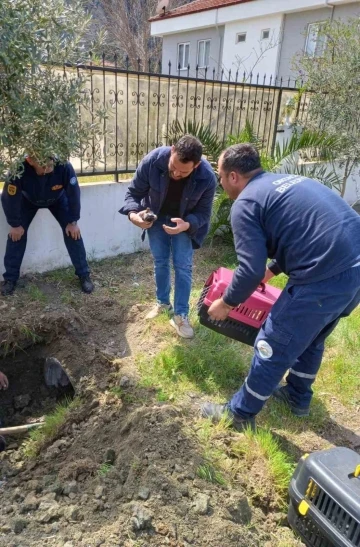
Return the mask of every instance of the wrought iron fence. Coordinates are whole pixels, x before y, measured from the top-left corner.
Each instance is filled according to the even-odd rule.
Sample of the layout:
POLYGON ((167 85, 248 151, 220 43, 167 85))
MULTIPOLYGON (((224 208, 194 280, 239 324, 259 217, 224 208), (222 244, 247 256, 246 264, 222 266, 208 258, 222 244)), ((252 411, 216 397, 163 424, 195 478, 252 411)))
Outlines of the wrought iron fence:
POLYGON ((195 78, 189 78, 190 66, 186 76, 172 74, 170 62, 167 74, 162 73, 160 64, 154 72, 149 64, 148 71, 142 71, 139 63, 138 70, 131 70, 128 64, 123 68, 117 66, 117 61, 110 65, 103 59, 99 64, 91 61, 88 65, 64 66, 64 75, 75 77, 80 74, 88 76, 88 89, 91 99, 91 112, 80 112, 82 118, 94 120, 99 106, 107 111, 107 116, 103 122, 103 132, 100 140, 94 140, 88 147, 83 158, 71 158, 76 170, 81 175, 113 174, 116 178, 122 173, 134 172, 142 157, 156 147, 168 144, 167 135, 174 121, 184 123, 188 120, 210 127, 225 144, 228 135, 238 135, 248 120, 262 145, 270 153, 275 147, 277 126, 287 117, 302 119, 307 114, 308 100, 306 95, 299 95, 299 82, 268 77, 250 76, 222 72, 218 75, 214 69, 210 75, 206 69, 200 74, 197 68, 195 78))

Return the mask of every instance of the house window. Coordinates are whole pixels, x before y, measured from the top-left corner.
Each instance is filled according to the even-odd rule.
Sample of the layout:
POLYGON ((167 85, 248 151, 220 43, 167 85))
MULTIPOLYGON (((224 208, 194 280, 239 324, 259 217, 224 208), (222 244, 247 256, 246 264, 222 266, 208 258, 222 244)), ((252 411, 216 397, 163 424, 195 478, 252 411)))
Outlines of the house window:
POLYGON ((270 37, 270 29, 263 29, 261 32, 261 40, 268 40, 270 37))
POLYGON ((187 69, 189 64, 189 57, 190 43, 182 43, 178 44, 178 67, 181 69, 187 69))
POLYGON ((248 33, 244 32, 242 33, 238 33, 236 36, 236 43, 241 43, 246 42, 246 34, 248 33))
POLYGON ((305 55, 312 57, 321 57, 324 52, 326 44, 326 37, 320 34, 320 32, 323 28, 327 22, 318 22, 316 23, 309 23, 307 30, 307 34, 305 48, 305 55))
POLYGON ((199 68, 205 68, 209 66, 210 56, 210 46, 211 40, 200 40, 198 43, 198 49, 197 64, 199 68))

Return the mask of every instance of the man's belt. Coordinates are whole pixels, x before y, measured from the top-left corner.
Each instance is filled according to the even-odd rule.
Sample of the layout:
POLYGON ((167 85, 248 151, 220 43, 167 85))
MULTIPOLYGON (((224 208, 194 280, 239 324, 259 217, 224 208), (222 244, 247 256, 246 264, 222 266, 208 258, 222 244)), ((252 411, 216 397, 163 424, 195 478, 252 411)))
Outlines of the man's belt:
POLYGON ((41 208, 45 208, 49 207, 58 201, 62 194, 61 194, 55 199, 56 198, 45 200, 35 200, 31 199, 29 195, 25 192, 23 192, 23 194, 28 201, 37 207, 41 208))

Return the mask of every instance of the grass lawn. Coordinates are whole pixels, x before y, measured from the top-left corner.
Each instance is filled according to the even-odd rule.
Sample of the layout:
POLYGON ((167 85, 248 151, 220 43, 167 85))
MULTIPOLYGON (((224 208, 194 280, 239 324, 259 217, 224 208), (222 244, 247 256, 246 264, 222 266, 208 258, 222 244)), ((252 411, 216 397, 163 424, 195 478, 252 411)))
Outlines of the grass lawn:
MULTIPOLYGON (((247 472, 248 489, 255 500, 267 500, 269 506, 284 509, 287 505, 287 492, 289 481, 299 457, 313 447, 326 448, 337 443, 335 438, 324 434, 325 425, 341 406, 341 413, 352 412, 356 424, 356 413, 360 403, 360 354, 357 350, 358 334, 360 330, 360 307, 349 318, 344 319, 328 341, 324 362, 314 388, 315 392, 310 419, 297 419, 280 403, 270 400, 258 417, 258 432, 240 435, 229 429, 226 421, 214 426, 206 420, 199 419, 195 427, 199 439, 203 446, 207 464, 199 473, 213 482, 228 481, 235 482, 247 472)), ((143 386, 157 386, 159 401, 185 401, 189 396, 204 400, 224 402, 239 388, 247 374, 252 356, 252 349, 201 326, 196 315, 195 306, 207 274, 220 265, 235 268, 236 258, 231 248, 223 248, 217 256, 197 262, 197 275, 192 294, 192 310, 191 318, 196 334, 194 340, 186 341, 176 338, 168 327, 168 317, 164 315, 156 319, 150 335, 162 340, 161 349, 149 361, 149 356, 138 354, 137 363, 141 373, 143 386)), ((283 289, 288 279, 282 274, 270 281, 274 285, 283 289)))
MULTIPOLYGON (((232 430, 225 420, 216 425, 199 417, 198 408, 206 399, 224 403, 240 387, 248 373, 253 350, 249 347, 218 334, 200 325, 196 311, 196 304, 206 279, 212 271, 221 265, 232 269, 237 265, 233 247, 219 245, 203 249, 195 254, 193 291, 191 297, 191 320, 195 330, 195 339, 185 340, 178 337, 168 323, 169 317, 165 314, 149 323, 142 320, 154 297, 153 266, 149 253, 118 257, 91 263, 92 275, 98 286, 93 296, 106 305, 111 300, 128 309, 135 305, 141 309, 138 316, 141 332, 130 357, 138 375, 139 398, 151 391, 158 401, 178 405, 185 409, 189 436, 195 438, 203 454, 203 461, 196 471, 199 477, 217 485, 228 485, 230 489, 244 488, 252 503, 277 514, 286 511, 288 485, 295 466, 304 453, 325 449, 334 445, 351 447, 351 436, 359 435, 360 379, 360 354, 357 348, 360 328, 360 306, 350 317, 343 320, 328 341, 323 364, 315 384, 310 418, 304 419, 296 418, 280 403, 270 398, 257 419, 258 433, 248 431, 242 434, 232 430)), ((54 293, 61 303, 80 312, 86 304, 74 289, 74 273, 70 268, 50 272, 33 280, 19 296, 24 304, 24 299, 43 307, 47 307, 53 297, 48 292, 48 284, 53 283, 54 293)), ((48 421, 47 435, 52 435, 67 417, 67 408, 59 407, 48 421)), ((33 432, 28 453, 35 454, 44 441, 41 432, 33 432)), ((117 385, 110 390, 110 394, 124 400, 128 394, 117 385)), ((286 284, 286 277, 281 275, 271 281, 281 288, 286 284)), ((298 543, 280 543, 276 546, 296 547, 298 543)), ((122 360, 115 360, 112 365, 121 367, 122 360)))

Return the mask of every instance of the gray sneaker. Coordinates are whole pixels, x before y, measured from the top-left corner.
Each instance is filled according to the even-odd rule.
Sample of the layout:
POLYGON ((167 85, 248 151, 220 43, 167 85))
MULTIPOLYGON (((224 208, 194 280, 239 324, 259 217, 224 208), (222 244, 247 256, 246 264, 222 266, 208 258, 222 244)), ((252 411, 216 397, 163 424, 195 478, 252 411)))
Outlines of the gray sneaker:
POLYGON ((187 316, 175 315, 174 316, 170 321, 170 325, 175 329, 179 336, 183 337, 184 338, 190 339, 194 337, 194 333, 193 329, 189 323, 187 316))
POLYGON ((165 312, 173 313, 173 309, 171 304, 163 304, 157 303, 150 311, 146 316, 145 319, 147 320, 151 320, 157 317, 161 314, 165 312))

